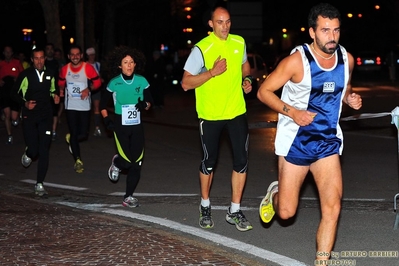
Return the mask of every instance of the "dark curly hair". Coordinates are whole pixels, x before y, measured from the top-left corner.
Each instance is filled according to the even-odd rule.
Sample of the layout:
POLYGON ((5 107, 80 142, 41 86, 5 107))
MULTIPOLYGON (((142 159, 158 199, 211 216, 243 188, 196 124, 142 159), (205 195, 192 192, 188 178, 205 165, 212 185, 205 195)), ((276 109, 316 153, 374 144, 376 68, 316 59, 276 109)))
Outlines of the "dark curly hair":
POLYGON ((341 24, 341 17, 340 13, 337 8, 327 3, 321 3, 317 5, 311 8, 311 9, 308 16, 308 24, 309 28, 311 28, 316 29, 318 16, 322 16, 324 18, 328 18, 331 20, 337 18, 341 24))
POLYGON ((123 57, 124 58, 127 56, 131 56, 136 64, 134 73, 141 74, 143 73, 145 69, 146 59, 143 53, 137 49, 126 46, 118 46, 113 49, 106 57, 104 66, 106 75, 109 79, 118 75, 122 72, 120 68, 123 57))

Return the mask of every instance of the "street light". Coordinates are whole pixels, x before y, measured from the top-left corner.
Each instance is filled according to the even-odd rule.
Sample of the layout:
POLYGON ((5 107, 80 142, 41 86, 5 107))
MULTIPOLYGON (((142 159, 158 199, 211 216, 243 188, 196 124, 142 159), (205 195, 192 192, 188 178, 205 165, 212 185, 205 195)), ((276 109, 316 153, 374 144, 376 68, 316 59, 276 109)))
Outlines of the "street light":
POLYGON ((31 36, 30 36, 33 30, 31 29, 24 28, 23 30, 22 28, 22 30, 24 37, 24 41, 29 41, 31 40, 31 36))

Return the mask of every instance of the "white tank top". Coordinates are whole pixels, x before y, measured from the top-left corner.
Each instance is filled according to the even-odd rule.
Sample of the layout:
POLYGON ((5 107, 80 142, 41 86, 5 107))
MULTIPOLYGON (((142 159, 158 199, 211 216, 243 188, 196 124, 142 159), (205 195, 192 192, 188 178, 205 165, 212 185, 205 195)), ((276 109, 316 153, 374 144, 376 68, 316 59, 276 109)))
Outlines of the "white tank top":
POLYGON ((87 76, 85 72, 86 67, 86 63, 84 61, 82 66, 78 72, 74 72, 68 63, 68 67, 66 77, 65 100, 65 110, 89 111, 91 108, 91 102, 90 91, 87 98, 83 100, 81 98, 81 91, 88 89, 88 80, 87 76))

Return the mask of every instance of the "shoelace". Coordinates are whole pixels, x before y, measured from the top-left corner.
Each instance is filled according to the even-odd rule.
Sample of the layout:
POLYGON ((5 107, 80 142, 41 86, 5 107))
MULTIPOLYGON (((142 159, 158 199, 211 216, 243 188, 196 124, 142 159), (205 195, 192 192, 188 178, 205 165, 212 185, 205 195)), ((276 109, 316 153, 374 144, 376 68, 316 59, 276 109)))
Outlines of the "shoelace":
POLYGON ((211 215, 211 210, 208 206, 208 208, 203 208, 201 205, 201 213, 202 217, 210 217, 211 215))
POLYGON ((245 216, 242 212, 241 210, 240 210, 235 213, 231 215, 235 216, 240 222, 246 222, 247 220, 245 216))

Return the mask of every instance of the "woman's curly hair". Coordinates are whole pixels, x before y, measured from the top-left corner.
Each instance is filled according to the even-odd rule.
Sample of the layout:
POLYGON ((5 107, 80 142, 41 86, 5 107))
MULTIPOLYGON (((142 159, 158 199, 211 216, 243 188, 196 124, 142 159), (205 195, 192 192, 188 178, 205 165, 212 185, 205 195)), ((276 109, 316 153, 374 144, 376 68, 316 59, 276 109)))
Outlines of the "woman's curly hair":
POLYGON ((105 73, 108 79, 110 79, 120 74, 121 70, 120 66, 121 66, 122 59, 128 56, 132 57, 136 64, 134 73, 141 74, 144 72, 145 68, 146 59, 143 53, 137 49, 126 46, 118 46, 113 49, 106 57, 104 67, 105 73))

